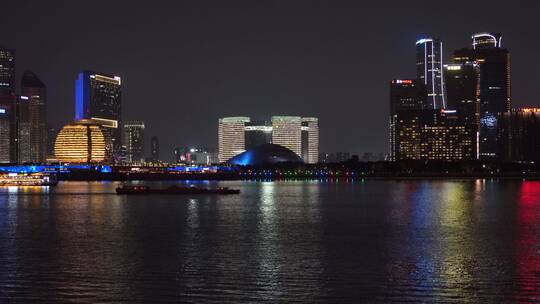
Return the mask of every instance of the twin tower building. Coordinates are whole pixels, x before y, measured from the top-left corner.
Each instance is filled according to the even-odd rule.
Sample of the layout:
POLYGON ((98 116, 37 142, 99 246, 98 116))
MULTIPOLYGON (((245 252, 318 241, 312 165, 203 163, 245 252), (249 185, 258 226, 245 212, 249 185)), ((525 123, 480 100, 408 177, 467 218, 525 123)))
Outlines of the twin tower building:
POLYGON ((500 125, 502 114, 510 111, 511 102, 510 93, 510 53, 502 47, 502 34, 480 33, 472 36, 472 43, 470 47, 454 51, 451 64, 443 64, 443 47, 440 39, 430 38, 419 39, 416 43, 416 65, 417 77, 413 79, 393 79, 390 84, 390 159, 395 161, 404 160, 437 160, 452 161, 482 159, 500 159, 503 153, 500 125))

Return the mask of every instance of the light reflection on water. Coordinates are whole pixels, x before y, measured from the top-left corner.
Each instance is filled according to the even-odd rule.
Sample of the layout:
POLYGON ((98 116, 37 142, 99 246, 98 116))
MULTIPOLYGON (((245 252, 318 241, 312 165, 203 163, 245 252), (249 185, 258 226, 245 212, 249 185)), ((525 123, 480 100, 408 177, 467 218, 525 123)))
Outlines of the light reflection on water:
MULTIPOLYGON (((540 182, 479 180, 469 181, 364 181, 204 182, 178 182, 211 187, 222 185, 241 189, 241 195, 219 196, 120 196, 114 194, 115 182, 67 182, 48 189, 33 188, 0 188, 0 302, 29 301, 41 298, 51 302, 75 301, 81 303, 110 302, 203 302, 228 303, 268 301, 275 302, 327 303, 376 302, 540 302, 540 182)), ((169 182, 155 182, 162 187, 169 182)))

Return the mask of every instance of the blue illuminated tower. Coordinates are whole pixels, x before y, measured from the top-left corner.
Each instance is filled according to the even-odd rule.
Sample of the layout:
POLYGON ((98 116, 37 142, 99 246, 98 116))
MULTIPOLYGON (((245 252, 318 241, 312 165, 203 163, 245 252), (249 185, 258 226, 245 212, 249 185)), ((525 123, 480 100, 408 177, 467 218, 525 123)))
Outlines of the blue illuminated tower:
POLYGON ((88 71, 82 71, 79 75, 76 81, 76 107, 75 116, 76 120, 86 119, 90 119, 106 128, 110 133, 113 143, 113 148, 115 152, 119 151, 121 143, 121 77, 88 71))

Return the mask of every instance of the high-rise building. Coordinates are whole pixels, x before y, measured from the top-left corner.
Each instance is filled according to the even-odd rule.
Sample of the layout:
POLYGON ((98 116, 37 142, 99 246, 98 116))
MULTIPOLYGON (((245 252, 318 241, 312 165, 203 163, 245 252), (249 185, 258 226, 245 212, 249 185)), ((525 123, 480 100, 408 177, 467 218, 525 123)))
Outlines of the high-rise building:
POLYGON ((475 147, 470 131, 457 114, 456 110, 410 110, 406 111, 398 111, 396 119, 396 143, 395 160, 436 160, 451 161, 470 160, 476 158, 475 147))
POLYGON ((0 46, 0 95, 9 95, 14 93, 15 89, 14 90, 15 78, 15 51, 0 46))
POLYGON ((529 161, 540 162, 540 108, 522 108, 520 109, 514 109, 510 112, 506 112, 500 115, 500 126, 502 146, 501 158, 508 161, 529 161))
POLYGON ((153 136, 151 139, 151 153, 150 160, 155 163, 160 161, 159 148, 159 141, 157 136, 153 136))
POLYGON ((500 158, 501 154, 502 144, 499 131, 498 120, 502 113, 510 111, 511 103, 510 56, 508 50, 504 49, 501 44, 502 34, 479 33, 472 36, 472 48, 467 48, 454 51, 453 59, 455 63, 469 63, 473 62, 479 65, 479 71, 480 127, 480 158, 500 158))
POLYGON ((218 124, 218 157, 220 162, 226 162, 231 158, 245 151, 246 150, 245 139, 245 125, 250 122, 250 117, 226 117, 224 118, 220 118, 218 124))
POLYGON ((301 156, 305 163, 314 164, 318 162, 319 150, 319 133, 318 118, 312 117, 301 117, 302 127, 301 126, 302 133, 302 138, 301 140, 302 146, 301 148, 302 154, 301 156))
POLYGON ((225 162, 246 150, 255 148, 262 145, 271 143, 283 146, 294 152, 299 156, 307 163, 317 163, 319 154, 319 132, 318 119, 313 117, 287 116, 271 116, 271 123, 263 121, 259 122, 254 122, 248 117, 228 117, 219 119, 218 136, 218 158, 220 162, 225 162))
POLYGON ((19 146, 18 150, 19 158, 19 162, 44 162, 46 158, 47 141, 46 102, 46 88, 42 81, 31 71, 25 71, 21 81, 21 95, 19 99, 18 113, 18 142, 19 146))
POLYGON ((446 88, 446 97, 448 109, 456 110, 463 125, 467 128, 475 147, 476 158, 479 158, 479 129, 480 107, 480 97, 479 66, 474 62, 468 62, 457 64, 448 64, 444 66, 444 73, 446 88))
POLYGON ((446 108, 446 103, 444 93, 444 81, 442 73, 443 69, 443 62, 442 43, 439 39, 433 38, 425 38, 417 41, 416 44, 416 50, 417 78, 425 84, 427 92, 427 101, 430 109, 442 109, 446 108))
POLYGON ((0 163, 9 163, 14 161, 15 156, 13 152, 14 150, 13 148, 15 143, 13 134, 14 132, 14 123, 13 125, 15 114, 15 95, 4 95, 0 97, 0 163))
POLYGON ((76 83, 76 111, 75 116, 76 120, 86 119, 90 119, 106 128, 105 130, 110 133, 113 143, 113 147, 114 151, 118 151, 120 147, 121 143, 121 78, 117 76, 87 71, 83 71, 78 76, 76 83))
POLYGON ((105 131, 105 127, 95 123, 91 120, 80 120, 74 123, 66 125, 59 133, 55 142, 55 158, 61 162, 76 163, 109 163, 112 159, 112 140, 109 136, 109 133, 105 131))
POLYGON ((397 144, 396 139, 396 123, 397 113, 401 111, 416 110, 428 109, 432 107, 427 102, 427 93, 425 85, 422 81, 414 79, 395 79, 390 82, 390 122, 389 126, 390 140, 390 158, 393 162, 395 160, 395 156, 397 144))
POLYGON ((126 162, 130 164, 140 164, 144 162, 144 132, 145 126, 144 122, 138 121, 126 121, 123 126, 124 133, 122 137, 123 139, 123 145, 126 149, 126 162))
POLYGON ((298 155, 302 157, 302 136, 301 132, 302 122, 302 118, 299 116, 272 116, 272 143, 275 144, 280 145, 292 151, 298 155))
POLYGON ((47 129, 47 134, 46 138, 47 142, 47 148, 46 159, 53 159, 55 158, 54 147, 56 139, 58 133, 58 129, 54 127, 50 126, 47 129))

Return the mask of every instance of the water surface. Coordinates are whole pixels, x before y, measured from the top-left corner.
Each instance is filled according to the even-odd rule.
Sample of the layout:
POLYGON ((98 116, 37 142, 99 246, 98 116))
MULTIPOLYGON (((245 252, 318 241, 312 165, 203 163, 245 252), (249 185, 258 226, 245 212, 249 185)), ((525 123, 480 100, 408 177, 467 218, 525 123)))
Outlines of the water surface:
POLYGON ((284 303, 433 302, 540 302, 540 182, 475 180, 471 181, 370 181, 196 182, 202 186, 214 187, 218 184, 241 189, 241 195, 219 196, 121 196, 114 194, 115 182, 63 182, 51 189, 23 188, 0 188, 0 302, 88 303, 111 302, 147 303, 168 302, 199 303, 233 303, 278 302, 284 303))

